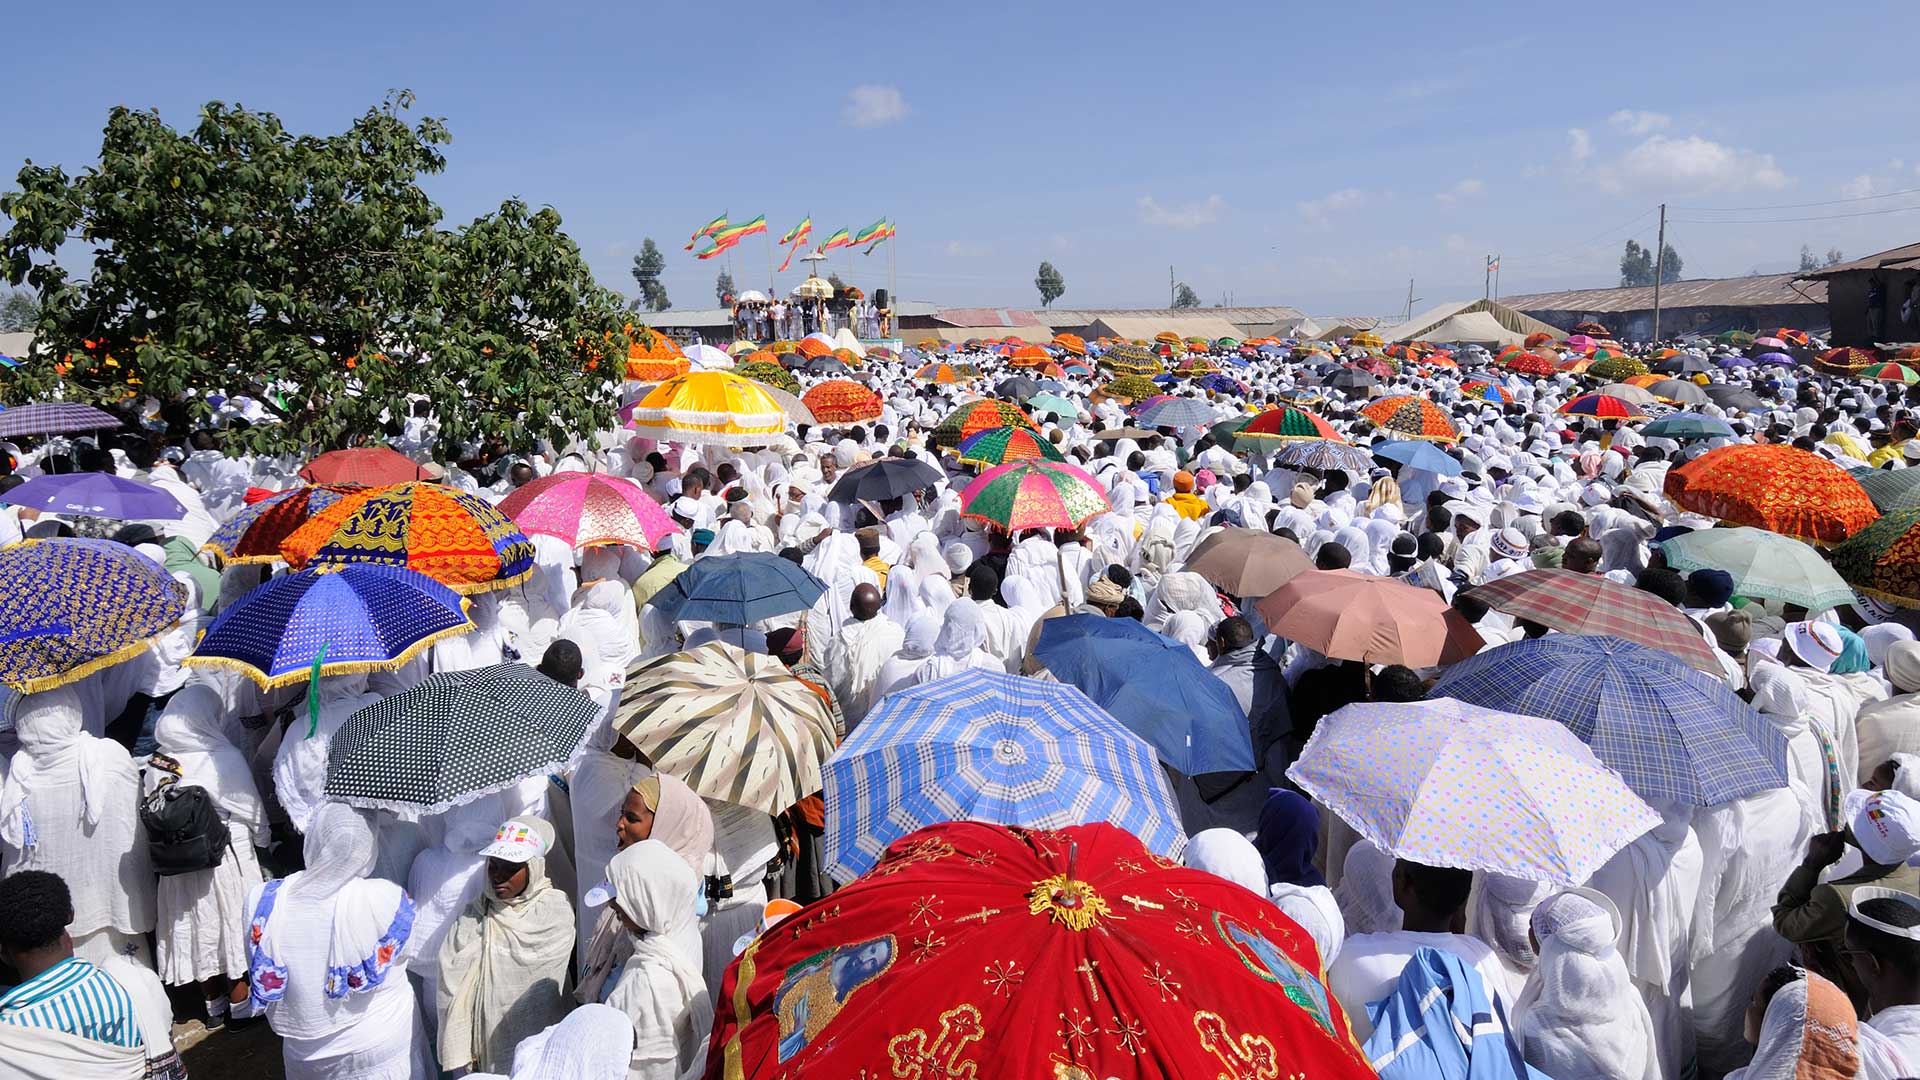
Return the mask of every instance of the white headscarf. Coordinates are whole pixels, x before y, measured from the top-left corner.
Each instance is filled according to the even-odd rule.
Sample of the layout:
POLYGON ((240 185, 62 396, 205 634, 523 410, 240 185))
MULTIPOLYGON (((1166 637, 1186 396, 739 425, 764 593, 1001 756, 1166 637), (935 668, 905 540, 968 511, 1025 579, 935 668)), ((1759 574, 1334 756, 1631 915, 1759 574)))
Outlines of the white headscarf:
POLYGON ((1659 1071, 1651 1019, 1614 945, 1620 929, 1618 915, 1605 897, 1588 889, 1559 892, 1538 904, 1532 916, 1533 935, 1541 942, 1538 960, 1513 1011, 1512 1030, 1527 1063, 1558 1080, 1658 1080, 1659 1071))
POLYGON ((1286 881, 1269 885, 1269 898, 1312 937, 1319 953, 1323 972, 1338 956, 1346 935, 1346 924, 1340 907, 1331 889, 1323 885, 1305 886, 1286 881))
POLYGON ((1399 930, 1404 916, 1393 897, 1392 880, 1395 858, 1369 840, 1361 839, 1348 850, 1343 863, 1343 872, 1334 893, 1349 934, 1356 935, 1399 930))
POLYGON ((1185 864, 1190 868, 1207 872, 1239 885, 1259 896, 1267 895, 1267 879, 1262 855, 1243 834, 1229 828, 1215 828, 1202 831, 1189 840, 1184 856, 1185 864))
POLYGON ((672 1062, 675 1075, 695 1078, 702 1073, 713 1010, 703 976, 698 925, 693 906, 699 879, 683 858, 663 842, 651 839, 632 844, 614 857, 607 870, 615 894, 611 901, 642 931, 606 1004, 626 1014, 632 1022, 636 1037, 632 1060, 636 1071, 651 1074, 644 1066, 672 1062))
POLYGON ((1003 665, 984 651, 987 631, 976 602, 969 599, 960 599, 949 605, 943 613, 941 626, 933 644, 933 653, 916 671, 911 681, 912 686, 928 683, 969 668, 1004 670, 1003 665))
POLYGON ((1750 1065, 1727 1074, 1726 1080, 1839 1080, 1857 1075, 1859 1064, 1857 1016, 1843 991, 1812 971, 1803 976, 1779 988, 1769 1002, 1762 1021, 1760 1037, 1750 1065), (1811 1008, 1810 997, 1817 1003, 1811 1008))
POLYGON ((1467 914, 1467 931, 1494 946, 1511 967, 1524 971, 1532 970, 1537 959, 1529 937, 1530 918, 1536 906, 1553 891, 1551 884, 1484 871, 1479 874, 1478 886, 1467 914))
POLYGON ((1225 617, 1213 587, 1202 575, 1188 571, 1182 571, 1163 575, 1145 607, 1144 623, 1150 629, 1164 633, 1167 622, 1176 611, 1191 611, 1198 613, 1210 628, 1225 617))

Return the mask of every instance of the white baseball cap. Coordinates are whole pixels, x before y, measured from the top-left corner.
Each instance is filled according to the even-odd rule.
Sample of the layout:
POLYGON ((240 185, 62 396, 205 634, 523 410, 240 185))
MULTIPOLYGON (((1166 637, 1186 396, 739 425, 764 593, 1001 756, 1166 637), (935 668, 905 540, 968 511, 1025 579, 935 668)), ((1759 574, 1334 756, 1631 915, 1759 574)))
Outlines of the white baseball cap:
POLYGON ((519 864, 523 864, 534 858, 543 857, 547 852, 547 845, 539 834, 520 821, 510 820, 500 826, 493 841, 479 852, 481 856, 519 864))

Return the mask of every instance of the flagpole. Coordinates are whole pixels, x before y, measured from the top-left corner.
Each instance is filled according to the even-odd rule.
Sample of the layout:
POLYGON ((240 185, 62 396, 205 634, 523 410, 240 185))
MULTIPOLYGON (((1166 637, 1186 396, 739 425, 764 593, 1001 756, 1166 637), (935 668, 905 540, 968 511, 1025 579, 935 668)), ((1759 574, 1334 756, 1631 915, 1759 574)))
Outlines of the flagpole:
POLYGON ((767 263, 769 278, 768 302, 771 304, 775 293, 774 272, 771 256, 772 242, 770 232, 763 233, 767 247, 767 263))

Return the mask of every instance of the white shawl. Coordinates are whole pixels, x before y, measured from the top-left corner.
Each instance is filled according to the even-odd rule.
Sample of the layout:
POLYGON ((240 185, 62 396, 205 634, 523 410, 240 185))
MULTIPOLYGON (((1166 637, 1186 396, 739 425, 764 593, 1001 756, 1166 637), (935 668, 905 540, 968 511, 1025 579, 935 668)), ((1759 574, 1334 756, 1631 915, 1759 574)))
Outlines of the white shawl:
POLYGON ((690 1080, 703 1074, 713 1008, 703 978, 693 903, 700 881, 682 858, 663 842, 649 839, 624 848, 608 867, 619 910, 641 931, 606 1003, 629 1016, 636 1036, 629 1074, 635 1080, 690 1080))
POLYGON ((1658 1080, 1659 1072, 1651 1019, 1615 947, 1620 923, 1611 903, 1588 889, 1556 894, 1537 905, 1532 917, 1533 934, 1540 942, 1538 961, 1513 1010, 1511 1029, 1527 1063, 1557 1080, 1658 1080))

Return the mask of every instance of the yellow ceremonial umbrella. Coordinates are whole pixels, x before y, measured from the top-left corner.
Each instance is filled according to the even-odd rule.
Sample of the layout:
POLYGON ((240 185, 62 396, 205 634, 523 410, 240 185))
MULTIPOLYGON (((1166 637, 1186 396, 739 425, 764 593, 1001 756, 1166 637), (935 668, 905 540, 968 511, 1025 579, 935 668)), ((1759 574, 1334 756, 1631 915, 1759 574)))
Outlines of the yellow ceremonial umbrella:
POLYGON ((658 440, 697 445, 764 446, 783 439, 787 416, 762 384, 726 372, 692 371, 663 382, 633 407, 631 429, 638 435, 658 440))

